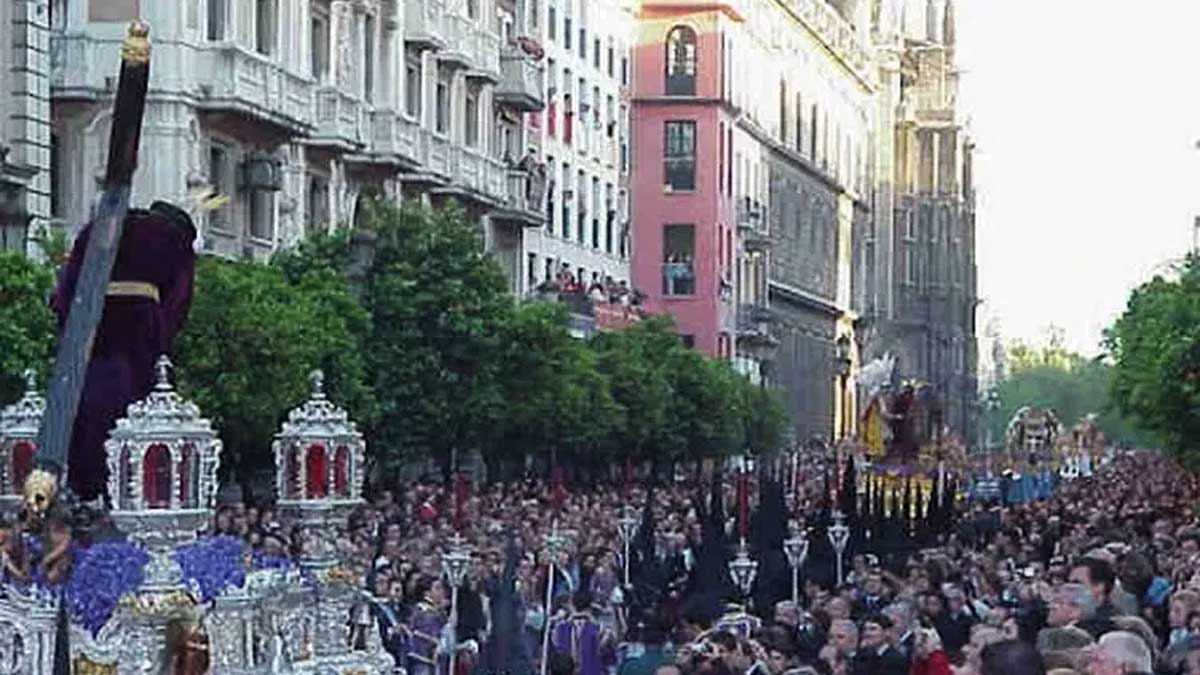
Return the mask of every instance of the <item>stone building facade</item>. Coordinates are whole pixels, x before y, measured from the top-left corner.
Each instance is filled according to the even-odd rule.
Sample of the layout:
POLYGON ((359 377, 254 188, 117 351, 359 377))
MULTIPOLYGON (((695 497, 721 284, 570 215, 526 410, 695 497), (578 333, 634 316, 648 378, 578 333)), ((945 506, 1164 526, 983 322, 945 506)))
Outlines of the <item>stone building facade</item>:
MULTIPOLYGON (((547 64, 553 60, 546 47, 553 5, 539 0, 198 0, 181 4, 138 0, 55 0, 47 11, 49 102, 43 116, 55 177, 45 176, 47 193, 57 195, 50 217, 73 226, 87 219, 99 189, 121 36, 129 19, 139 17, 151 23, 154 60, 133 202, 144 205, 154 199, 182 200, 194 191, 212 188, 232 198, 219 210, 197 215, 201 250, 215 255, 261 259, 315 231, 358 224, 364 199, 373 195, 438 204, 454 199, 479 221, 487 247, 501 264, 515 293, 525 292, 541 273, 547 208, 546 141, 547 64)), ((619 28, 610 17, 617 1, 589 4, 620 63, 619 28)), ((616 204, 619 184, 616 149, 596 171, 616 204)), ((598 249, 570 238, 556 254, 580 262, 598 249), (583 254, 562 253, 575 245, 583 254)), ((627 264, 614 252, 605 265, 591 264, 617 279, 628 280, 627 264)), ((606 127, 605 147, 620 148, 623 125, 606 127)), ((607 86, 610 100, 619 93, 607 86)))
POLYGON ((49 88, 49 40, 50 6, 47 0, 16 0, 0 4, 0 250, 34 252, 33 240, 49 226, 52 208, 50 183, 52 173, 49 88))
POLYGON ((975 256, 975 199, 972 171, 973 146, 956 99, 959 73, 955 58, 954 0, 886 0, 876 4, 875 29, 879 58, 878 137, 875 145, 877 176, 873 219, 857 241, 856 298, 862 313, 859 332, 867 360, 889 353, 898 358, 898 378, 923 380, 937 386, 943 406, 943 425, 969 443, 975 439, 978 413, 976 318, 978 295, 975 256))

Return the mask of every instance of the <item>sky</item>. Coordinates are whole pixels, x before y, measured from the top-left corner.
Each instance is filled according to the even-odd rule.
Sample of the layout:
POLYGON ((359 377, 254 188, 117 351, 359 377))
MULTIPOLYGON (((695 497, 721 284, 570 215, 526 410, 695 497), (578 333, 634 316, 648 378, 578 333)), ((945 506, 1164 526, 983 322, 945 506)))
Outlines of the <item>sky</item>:
POLYGON ((1063 328, 1068 346, 1089 355, 1097 353, 1102 330, 1121 313, 1131 289, 1151 276, 1156 268, 1183 255, 1191 245, 1193 217, 1200 213, 1200 152, 1195 145, 1200 136, 1200 38, 1200 0, 1143 0, 1133 3, 1110 0, 957 0, 959 65, 964 71, 959 97, 977 143, 977 229, 981 316, 995 316, 1004 338, 1038 341, 1051 324, 1063 328))

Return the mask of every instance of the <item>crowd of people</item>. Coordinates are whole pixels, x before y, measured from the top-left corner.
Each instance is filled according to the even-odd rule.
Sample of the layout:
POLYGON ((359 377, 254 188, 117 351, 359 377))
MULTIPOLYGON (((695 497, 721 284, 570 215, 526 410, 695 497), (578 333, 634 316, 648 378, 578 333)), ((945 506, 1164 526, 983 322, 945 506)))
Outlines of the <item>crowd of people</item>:
MULTIPOLYGON (((645 483, 564 487, 535 480, 478 485, 466 496, 452 484, 426 483, 380 492, 353 517, 341 543, 376 602, 372 611, 385 645, 408 675, 446 674, 453 652, 456 674, 545 672, 557 675, 966 675, 1200 673, 1200 518, 1194 508, 1200 485, 1194 476, 1154 453, 1119 454, 1089 477, 1063 482, 1050 497, 1021 504, 960 500, 953 520, 932 545, 877 557, 868 544, 848 553, 843 581, 816 569, 832 563, 813 547, 797 603, 788 584, 744 597, 728 584, 715 596, 704 570, 710 515, 718 512, 729 542, 736 541, 738 499, 731 481, 718 490, 686 480, 644 489, 645 483), (475 562, 458 593, 457 616, 451 618, 451 590, 442 574, 442 556, 454 545, 467 545, 475 562), (652 505, 633 545, 631 584, 625 585, 625 545, 616 527, 630 506, 652 505), (550 534, 567 542, 551 565, 546 549, 550 534), (646 556, 653 558, 656 575, 646 578, 646 556)), ((263 552, 286 552, 288 538, 270 509, 234 507, 219 512, 217 530, 245 536, 263 552)), ((819 522, 821 479, 808 480, 789 506, 810 509, 808 523, 819 522)))

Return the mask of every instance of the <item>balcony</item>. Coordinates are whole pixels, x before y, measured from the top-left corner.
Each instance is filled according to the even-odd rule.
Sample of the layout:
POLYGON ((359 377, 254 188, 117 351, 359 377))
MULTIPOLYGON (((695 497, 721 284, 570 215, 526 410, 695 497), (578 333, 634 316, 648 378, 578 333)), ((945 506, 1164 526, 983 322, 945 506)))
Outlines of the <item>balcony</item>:
POLYGON ((443 50, 437 53, 438 62, 450 68, 460 70, 469 68, 473 65, 476 49, 472 33, 474 29, 469 20, 461 16, 448 14, 443 17, 445 29, 446 44, 443 50))
POLYGON ((760 253, 769 250, 771 243, 765 207, 760 203, 747 197, 738 200, 737 209, 737 220, 739 232, 745 250, 754 253, 760 253))
POLYGON ((334 147, 346 150, 353 150, 361 146, 365 140, 364 128, 365 110, 360 101, 338 88, 331 86, 324 86, 317 89, 316 96, 316 128, 309 142, 314 145, 334 147))
POLYGON ((506 191, 503 209, 493 214, 493 218, 501 221, 513 223, 522 227, 541 227, 545 221, 543 207, 546 185, 544 166, 541 172, 515 167, 508 168, 505 173, 506 183, 506 191))
POLYGON ((418 49, 425 50, 440 50, 446 46, 446 38, 444 20, 446 16, 443 0, 408 0, 405 4, 405 42, 418 49))
POLYGON ((419 126, 415 121, 393 111, 382 110, 373 112, 371 118, 371 142, 370 153, 380 159, 399 165, 420 164, 419 137, 419 126))
POLYGON ((499 82, 501 78, 500 40, 498 36, 489 30, 484 30, 474 26, 469 26, 469 44, 473 47, 472 63, 466 73, 466 77, 493 83, 499 82))
POLYGON ((737 310, 737 342, 740 350, 755 353, 761 353, 778 347, 779 341, 772 331, 772 327, 779 321, 776 313, 764 304, 758 303, 740 304, 737 310))
POLYGON ((545 97, 543 91, 544 68, 541 63, 535 61, 520 48, 510 47, 504 50, 500 57, 501 77, 494 94, 496 103, 523 112, 539 112, 545 107, 545 97))
POLYGON ((440 194, 452 195, 484 206, 496 206, 504 202, 506 197, 505 179, 503 167, 497 162, 473 149, 453 145, 448 148, 449 184, 435 191, 440 194))
POLYGON ((268 123, 285 137, 305 135, 313 132, 314 90, 310 81, 289 72, 282 66, 260 55, 233 44, 222 43, 212 45, 199 51, 195 72, 200 80, 198 87, 199 97, 198 108, 210 113, 230 114, 268 123))
POLYGON ((574 279, 545 282, 532 291, 531 299, 541 302, 555 302, 565 305, 569 312, 569 330, 573 336, 580 338, 590 337, 597 332, 614 331, 628 328, 641 321, 644 315, 640 305, 642 295, 623 284, 606 288, 602 286, 591 293, 575 283, 574 279))

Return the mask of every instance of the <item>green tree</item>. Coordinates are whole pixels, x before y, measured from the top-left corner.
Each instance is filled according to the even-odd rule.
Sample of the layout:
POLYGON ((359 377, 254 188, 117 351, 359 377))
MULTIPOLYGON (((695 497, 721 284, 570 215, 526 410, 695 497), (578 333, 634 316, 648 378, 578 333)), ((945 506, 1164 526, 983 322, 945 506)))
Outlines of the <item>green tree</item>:
POLYGON ((611 430, 622 425, 623 410, 612 398, 607 377, 596 368, 599 356, 586 342, 572 337, 567 328, 567 312, 561 304, 530 303, 519 306, 502 330, 499 378, 503 392, 504 414, 499 421, 496 442, 488 454, 491 459, 519 460, 528 452, 546 458, 557 452, 561 461, 596 469, 614 450, 605 444, 611 430))
POLYGON ((39 377, 44 377, 52 361, 55 336, 55 320, 49 305, 54 279, 50 269, 19 254, 11 252, 0 252, 0 406, 16 401, 25 390, 23 374, 28 368, 34 370, 39 377))
POLYGON ((1143 437, 1116 409, 1110 397, 1110 385, 1113 374, 1111 366, 1101 359, 1090 359, 1065 349, 1053 340, 1040 347, 1017 343, 1009 348, 1009 375, 997 388, 1000 407, 989 419, 993 444, 1002 443, 1008 423, 1020 408, 1029 406, 1053 409, 1066 431, 1090 414, 1098 415, 1098 425, 1110 440, 1135 444, 1143 437))
POLYGON ((372 319, 367 354, 383 413, 373 435, 381 470, 393 476, 405 460, 431 456, 447 463, 453 449, 465 451, 484 448, 504 410, 503 390, 498 380, 501 352, 500 331, 515 309, 498 263, 484 253, 479 226, 456 207, 434 211, 420 206, 374 203, 365 216, 364 225, 378 236, 374 262, 366 278, 364 298, 372 319))
POLYGON ((741 377, 741 398, 744 402, 742 412, 746 434, 745 446, 756 455, 768 454, 780 450, 789 422, 787 411, 778 391, 757 386, 741 377))
POLYGON ((368 426, 376 416, 376 402, 367 380, 367 370, 359 338, 368 330, 367 314, 351 298, 344 280, 333 270, 308 270, 292 283, 279 267, 202 257, 197 266, 194 301, 187 324, 179 340, 177 359, 180 387, 219 428, 227 452, 225 466, 245 486, 254 471, 271 467, 271 443, 288 411, 305 401, 310 391, 309 374, 318 367, 326 374, 326 388, 332 400, 347 408, 353 418, 368 426))
POLYGON ((1200 437, 1200 259, 1192 255, 1181 265, 1175 278, 1157 277, 1134 290, 1123 313, 1105 334, 1104 343, 1107 355, 1113 364, 1111 391, 1113 399, 1120 410, 1140 427, 1154 433, 1169 450, 1190 466, 1200 466, 1200 454, 1194 445, 1200 437))

